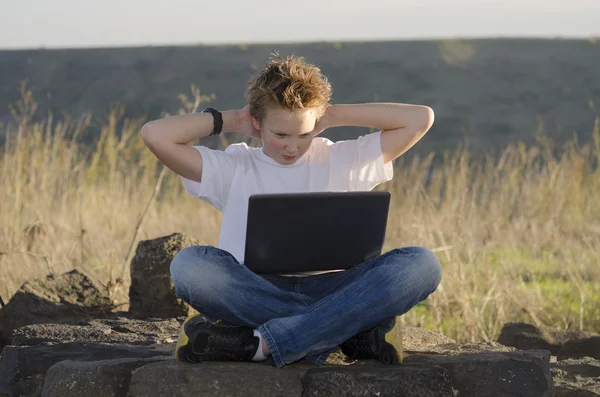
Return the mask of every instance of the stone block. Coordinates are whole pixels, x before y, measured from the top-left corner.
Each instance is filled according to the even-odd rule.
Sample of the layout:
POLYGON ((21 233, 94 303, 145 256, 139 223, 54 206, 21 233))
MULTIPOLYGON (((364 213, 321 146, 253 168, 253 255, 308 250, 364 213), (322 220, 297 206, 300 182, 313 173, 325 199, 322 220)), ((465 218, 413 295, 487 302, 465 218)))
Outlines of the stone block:
POLYGON ((184 248, 194 245, 200 245, 199 241, 179 233, 176 233, 156 239, 141 241, 138 245, 130 266, 131 282, 129 293, 130 303, 129 312, 132 317, 141 319, 150 318, 169 318, 187 316, 190 310, 187 304, 177 297, 170 276, 170 265, 174 257, 184 248))

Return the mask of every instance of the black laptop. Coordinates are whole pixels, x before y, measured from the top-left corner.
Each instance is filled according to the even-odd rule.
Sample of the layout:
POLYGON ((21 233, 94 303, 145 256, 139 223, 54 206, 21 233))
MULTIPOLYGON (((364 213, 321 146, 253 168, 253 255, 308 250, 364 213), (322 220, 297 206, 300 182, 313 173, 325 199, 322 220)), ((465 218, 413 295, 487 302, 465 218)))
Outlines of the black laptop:
POLYGON ((385 236, 390 199, 390 193, 386 191, 362 191, 360 192, 330 192, 252 195, 249 200, 244 264, 251 270, 259 274, 294 273, 298 272, 348 269, 381 254, 385 236))

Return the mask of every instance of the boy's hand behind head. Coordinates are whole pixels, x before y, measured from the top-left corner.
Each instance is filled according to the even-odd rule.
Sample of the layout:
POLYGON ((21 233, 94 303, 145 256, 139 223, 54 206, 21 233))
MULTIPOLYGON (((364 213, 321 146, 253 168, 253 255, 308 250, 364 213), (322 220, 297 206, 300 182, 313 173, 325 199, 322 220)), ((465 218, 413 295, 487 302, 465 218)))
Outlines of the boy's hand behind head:
POLYGON ((313 137, 321 133, 325 130, 333 126, 333 112, 334 110, 332 105, 329 105, 324 111, 322 116, 318 119, 312 132, 313 137))
POLYGON ((245 106, 244 108, 240 110, 240 118, 238 127, 237 131, 247 136, 257 139, 261 140, 261 135, 260 130, 255 129, 252 122, 252 117, 250 113, 249 106, 245 106))

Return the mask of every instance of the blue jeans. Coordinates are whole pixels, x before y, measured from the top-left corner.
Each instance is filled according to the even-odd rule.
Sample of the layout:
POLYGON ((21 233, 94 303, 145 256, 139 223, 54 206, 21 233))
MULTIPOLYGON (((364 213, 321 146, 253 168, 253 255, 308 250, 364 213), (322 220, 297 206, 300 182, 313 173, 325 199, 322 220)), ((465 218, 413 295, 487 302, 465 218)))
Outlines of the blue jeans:
POLYGON ((329 355, 330 350, 360 332, 371 328, 406 312, 433 293, 441 280, 441 266, 435 254, 423 247, 410 247, 395 249, 345 271, 302 277, 256 274, 240 263, 229 252, 210 246, 191 246, 183 249, 175 257, 170 265, 171 276, 177 295, 211 321, 219 319, 226 322, 256 328, 262 334, 271 353, 271 359, 278 368, 305 358, 319 365, 323 364, 329 355))

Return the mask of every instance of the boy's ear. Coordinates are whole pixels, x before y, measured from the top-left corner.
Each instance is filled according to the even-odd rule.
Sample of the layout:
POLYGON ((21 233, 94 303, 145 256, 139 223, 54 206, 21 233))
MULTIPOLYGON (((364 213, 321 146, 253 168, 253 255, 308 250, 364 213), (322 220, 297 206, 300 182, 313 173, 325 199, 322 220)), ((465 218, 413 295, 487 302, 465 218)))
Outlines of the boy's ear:
POLYGON ((252 123, 254 128, 258 130, 260 130, 260 124, 257 119, 253 116, 251 116, 252 123))

